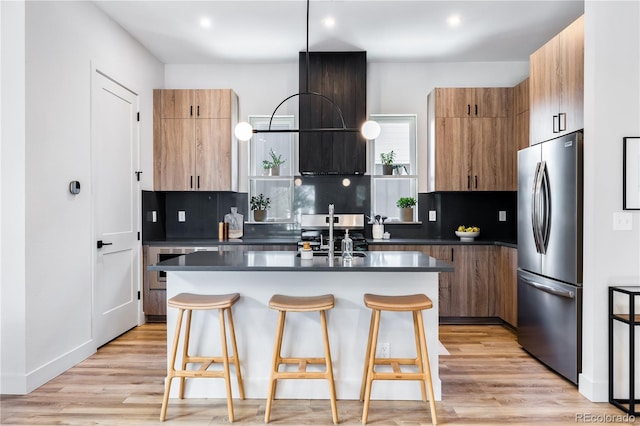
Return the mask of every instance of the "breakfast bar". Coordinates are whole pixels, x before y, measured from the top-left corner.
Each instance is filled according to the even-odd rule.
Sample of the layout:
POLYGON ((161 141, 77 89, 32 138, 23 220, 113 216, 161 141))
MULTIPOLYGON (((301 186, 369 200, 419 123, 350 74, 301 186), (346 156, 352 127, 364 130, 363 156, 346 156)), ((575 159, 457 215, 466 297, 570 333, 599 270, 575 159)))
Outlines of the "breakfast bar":
MULTIPOLYGON (((345 264, 338 255, 332 261, 321 253, 315 253, 312 259, 301 259, 297 252, 275 251, 201 251, 173 258, 148 267, 148 270, 167 272, 167 299, 180 293, 213 294, 240 293, 241 299, 232 307, 246 398, 266 398, 277 316, 276 312, 268 308, 268 300, 275 294, 302 296, 334 294, 336 307, 327 313, 334 374, 338 399, 358 399, 363 369, 371 311, 363 305, 363 294, 370 293, 385 295, 425 294, 433 301, 433 308, 423 312, 436 401, 441 399, 441 385, 438 373, 438 272, 453 272, 453 266, 419 252, 400 251, 356 253, 356 258, 345 264)), ((286 319, 288 331, 283 343, 283 354, 287 354, 295 343, 295 355, 312 356, 323 352, 318 314, 301 313, 286 319)), ((415 357, 412 317, 406 313, 384 312, 378 342, 387 348, 391 357, 415 357)), ((195 312, 192 324, 192 351, 220 354, 218 321, 216 312, 195 312)), ((330 397, 324 381, 283 381, 278 384, 276 397, 289 399, 308 398, 324 399, 330 397)), ((418 381, 395 381, 374 383, 371 399, 419 399, 421 395, 418 381)), ((202 379, 186 381, 185 398, 224 398, 226 394, 223 380, 202 379)), ((168 354, 178 313, 174 308, 167 311, 167 334, 168 354)), ((176 398, 178 387, 174 386, 171 396, 176 398)), ((233 394, 237 397, 237 389, 234 383, 233 394)))

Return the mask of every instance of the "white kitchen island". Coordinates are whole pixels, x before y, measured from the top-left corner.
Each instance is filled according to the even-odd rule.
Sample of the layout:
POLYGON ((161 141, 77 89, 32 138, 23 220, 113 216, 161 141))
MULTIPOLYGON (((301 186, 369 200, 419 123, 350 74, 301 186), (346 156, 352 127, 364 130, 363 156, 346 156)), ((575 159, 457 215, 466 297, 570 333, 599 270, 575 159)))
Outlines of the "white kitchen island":
MULTIPOLYGON (((232 309, 246 398, 266 398, 278 312, 268 308, 268 301, 274 293, 301 296, 331 294, 335 296, 335 307, 327 313, 334 374, 338 399, 359 399, 371 311, 363 305, 363 293, 390 295, 424 293, 433 301, 433 308, 422 312, 424 321, 436 400, 440 400, 441 386, 438 371, 438 273, 454 271, 451 265, 418 252, 367 252, 365 257, 356 257, 350 265, 343 265, 340 256, 331 265, 326 257, 314 256, 314 260, 301 260, 295 252, 273 251, 229 251, 225 252, 198 252, 171 259, 148 268, 167 272, 167 298, 179 293, 222 294, 238 292, 242 297, 232 309)), ((322 356, 323 350, 319 313, 291 313, 287 315, 282 352, 284 356, 322 356)), ((388 343, 391 357, 415 357, 415 350, 411 313, 383 312, 378 343, 388 343)), ((191 353, 221 354, 217 311, 194 311, 191 338, 191 353)), ((329 399, 328 386, 325 380, 278 380, 276 399, 329 399)), ((409 400, 422 398, 418 381, 375 381, 372 390, 372 399, 409 400)), ((186 382, 185 398, 226 398, 224 381, 220 379, 191 379, 186 382)), ((178 310, 169 308, 167 314, 167 340, 168 354, 174 334, 178 310)), ((232 379, 233 395, 237 397, 237 382, 232 379)), ((171 388, 171 397, 177 397, 178 385, 171 388)))

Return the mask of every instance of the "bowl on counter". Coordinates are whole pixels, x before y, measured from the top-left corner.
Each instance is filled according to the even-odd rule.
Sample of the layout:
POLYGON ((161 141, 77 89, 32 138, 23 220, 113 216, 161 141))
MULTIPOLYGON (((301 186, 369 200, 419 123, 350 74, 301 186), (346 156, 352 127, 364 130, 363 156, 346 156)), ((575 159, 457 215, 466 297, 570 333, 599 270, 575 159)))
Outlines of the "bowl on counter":
POLYGON ((455 231, 456 236, 458 236, 462 242, 470 242, 474 241, 475 238, 479 236, 480 232, 479 231, 473 232, 467 232, 455 231))

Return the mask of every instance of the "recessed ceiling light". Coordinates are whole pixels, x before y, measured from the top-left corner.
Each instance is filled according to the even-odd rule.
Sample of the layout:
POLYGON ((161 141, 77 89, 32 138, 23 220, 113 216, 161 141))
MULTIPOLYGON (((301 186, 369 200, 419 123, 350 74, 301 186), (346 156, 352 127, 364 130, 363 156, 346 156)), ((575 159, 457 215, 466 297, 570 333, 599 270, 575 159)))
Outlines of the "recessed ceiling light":
POLYGON ((212 24, 211 20, 209 18, 205 17, 200 19, 200 26, 203 28, 210 28, 212 24))
POLYGON ((322 22, 326 28, 333 28, 335 25, 335 20, 333 17, 329 16, 325 18, 324 18, 322 22))
POLYGON ((451 15, 451 16, 447 18, 447 23, 452 27, 456 27, 460 25, 461 23, 461 19, 459 15, 451 15))

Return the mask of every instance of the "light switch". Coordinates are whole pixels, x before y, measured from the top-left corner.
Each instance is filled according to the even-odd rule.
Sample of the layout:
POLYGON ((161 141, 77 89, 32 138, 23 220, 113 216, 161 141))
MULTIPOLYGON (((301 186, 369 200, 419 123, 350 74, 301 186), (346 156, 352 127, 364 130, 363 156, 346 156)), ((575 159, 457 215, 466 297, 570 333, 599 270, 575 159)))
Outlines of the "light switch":
POLYGON ((186 216, 185 211, 178 211, 178 222, 185 222, 186 220, 186 216))
POLYGON ((628 212, 613 212, 613 231, 625 231, 632 230, 632 214, 628 212))
POLYGON ((436 211, 434 210, 430 210, 429 213, 428 220, 431 222, 435 222, 437 220, 436 217, 436 211))
POLYGON ((157 222, 157 213, 156 211, 152 211, 152 220, 150 220, 154 223, 157 222))
POLYGON ((507 219, 506 211, 499 211, 499 221, 501 222, 505 222, 507 219))

